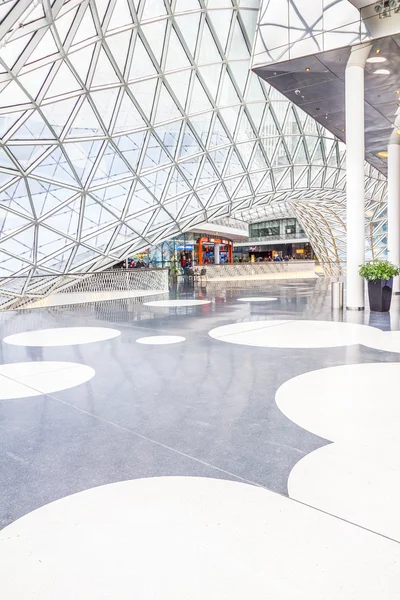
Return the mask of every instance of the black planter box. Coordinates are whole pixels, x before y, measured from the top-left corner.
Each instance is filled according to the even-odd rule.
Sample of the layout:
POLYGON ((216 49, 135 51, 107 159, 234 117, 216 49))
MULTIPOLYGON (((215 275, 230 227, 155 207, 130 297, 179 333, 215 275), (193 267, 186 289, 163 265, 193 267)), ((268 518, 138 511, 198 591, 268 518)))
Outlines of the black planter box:
POLYGON ((386 312, 390 310, 392 295, 393 279, 389 280, 377 280, 368 282, 368 288, 370 308, 371 311, 380 312, 386 312))

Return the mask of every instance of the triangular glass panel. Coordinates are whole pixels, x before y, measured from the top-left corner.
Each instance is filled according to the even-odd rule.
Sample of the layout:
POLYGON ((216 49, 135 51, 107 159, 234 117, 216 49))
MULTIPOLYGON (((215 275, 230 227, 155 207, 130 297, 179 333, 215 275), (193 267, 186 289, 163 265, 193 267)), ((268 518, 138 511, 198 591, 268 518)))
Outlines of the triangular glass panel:
POLYGON ((244 142, 246 143, 241 143, 237 145, 237 150, 238 150, 243 161, 246 167, 249 163, 254 147, 255 143, 253 142, 244 142))
POLYGON ((130 183, 124 183, 111 186, 98 190, 92 192, 91 195, 95 198, 113 214, 120 219, 126 205, 128 196, 130 183))
POLYGON ((213 100, 215 101, 218 93, 222 67, 220 62, 213 64, 199 67, 198 71, 204 81, 204 83, 210 94, 213 100))
POLYGON ((222 145, 230 144, 231 142, 218 116, 215 119, 212 135, 209 145, 210 148, 215 147, 222 145))
POLYGON ((157 124, 161 122, 182 118, 183 116, 169 92, 164 84, 161 87, 161 91, 158 103, 155 119, 155 123, 157 124))
POLYGON ((51 183, 38 181, 29 177, 27 180, 34 208, 37 218, 39 218, 56 208, 71 198, 77 192, 51 183))
POLYGON ((99 121, 95 112, 94 111, 92 106, 87 98, 85 98, 68 131, 67 138, 97 137, 100 135, 104 135, 105 132, 99 121))
POLYGON ((55 137, 42 118, 38 111, 34 111, 30 116, 13 134, 9 140, 44 140, 55 139, 55 137))
POLYGON ((91 96, 102 120, 108 129, 115 107, 119 89, 108 89, 108 90, 92 92, 91 96))
POLYGON ((157 199, 161 199, 165 186, 169 176, 170 168, 166 168, 149 174, 141 177, 141 182, 157 199))
POLYGON ((204 157, 201 156, 194 156, 187 160, 183 161, 185 162, 180 162, 179 165, 180 169, 190 183, 193 184, 198 172, 201 163, 204 157))
MULTIPOLYGON (((1 147, 0 150, 0 167, 5 168, 16 169, 16 166, 6 153, 1 147)), ((16 175, 18 174, 16 171, 16 175)))
POLYGON ((135 99, 141 107, 147 118, 150 118, 153 108, 153 104, 155 100, 155 90, 157 85, 158 79, 154 78, 156 79, 151 79, 129 85, 129 88, 133 95, 135 99))
POLYGON ((77 13, 77 9, 73 9, 75 10, 70 10, 62 16, 58 16, 54 24, 57 30, 59 36, 62 43, 64 43, 67 36, 70 30, 77 13))
POLYGON ((172 162, 170 158, 155 136, 151 134, 147 147, 145 156, 142 165, 142 171, 148 169, 153 169, 159 166, 168 164, 172 162))
MULTIPOLYGON (((167 20, 163 19, 165 20, 156 21, 152 23, 142 25, 141 29, 145 37, 150 48, 151 48, 157 62, 160 64, 163 51, 164 47, 166 50, 166 46, 164 43, 165 33, 167 20)), ((145 7, 147 5, 150 3, 145 3, 145 7)))
POLYGON ((135 80, 144 77, 153 76, 157 75, 157 71, 144 45, 139 36, 136 39, 133 57, 131 66, 129 74, 129 80, 135 80))
POLYGON ((50 98, 76 91, 81 90, 81 86, 65 62, 63 62, 55 75, 53 80, 51 84, 46 93, 45 98, 50 98))
POLYGON ((97 202, 90 197, 86 197, 86 199, 81 230, 81 236, 86 236, 95 231, 116 220, 116 217, 105 209, 102 205, 97 202))
POLYGON ((32 98, 36 99, 44 84, 49 74, 52 64, 49 67, 49 64, 29 72, 24 75, 18 75, 19 82, 32 98))
POLYGON ((253 195, 253 191, 251 189, 248 181, 247 178, 244 178, 242 183, 239 188, 235 194, 235 199, 243 198, 248 196, 252 196, 253 195))
POLYGON ((169 198, 173 197, 178 196, 191 190, 190 189, 178 168, 175 168, 169 185, 166 197, 169 198))
POLYGON ((56 102, 42 106, 41 109, 45 117, 54 131, 56 135, 60 135, 72 113, 77 102, 77 98, 72 98, 65 100, 56 102))
POLYGON ((0 205, 3 208, 8 208, 33 219, 32 209, 24 179, 17 182, 11 185, 1 194, 0 205))
MULTIPOLYGON (((69 185, 78 186, 78 183, 62 150, 58 147, 48 156, 32 171, 31 175, 34 175, 40 178, 42 177, 46 179, 53 180, 57 182, 69 184, 69 185)), ((64 144, 64 148, 68 147, 64 144)))
MULTIPOLYGON (((198 37, 201 14, 200 12, 193 12, 192 14, 188 14, 176 17, 175 20, 182 34, 190 52, 193 58, 194 56, 198 37)), ((185 0, 186 3, 190 0, 185 0)))
POLYGON ((3 249, 20 258, 25 261, 33 262, 34 258, 34 250, 35 246, 34 241, 35 227, 32 226, 9 238, 0 243, 3 249))
POLYGON ((183 135, 181 148, 180 153, 180 158, 184 158, 191 155, 203 152, 203 150, 196 138, 194 134, 190 128, 188 122, 185 127, 185 130, 183 135))
POLYGON ((221 148, 219 149, 209 153, 210 158, 213 163, 219 172, 222 173, 223 170, 226 162, 227 157, 229 153, 229 148, 221 148))
POLYGON ((173 73, 165 76, 166 81, 170 86, 177 99, 182 107, 183 109, 186 105, 189 86, 192 70, 185 70, 177 73, 173 73))
POLYGON ((190 117, 190 124, 194 129, 204 145, 206 144, 208 137, 210 133, 211 121, 214 113, 212 111, 207 113, 203 113, 190 117))
POLYGON ((237 175, 244 172, 244 167, 241 158, 236 150, 232 150, 228 160, 226 164, 225 176, 227 177, 233 175, 237 175))
POLYGON ((107 30, 110 30, 129 25, 132 23, 132 17, 127 0, 118 0, 114 5, 113 11, 108 25, 107 30))
POLYGON ((5 135, 13 126, 25 113, 27 111, 20 111, 16 112, 9 112, 5 114, 0 114, 0 137, 4 137, 5 135))
POLYGON ((82 184, 85 184, 94 166, 103 143, 102 141, 95 140, 93 141, 80 142, 64 144, 64 150, 70 159, 77 174, 82 184))
MULTIPOLYGON (((237 17, 237 12, 235 16, 233 33, 232 38, 230 44, 228 56, 230 61, 237 60, 250 59, 250 53, 245 40, 241 26, 237 17)), ((245 10, 240 12, 246 12, 245 10)))
POLYGON ((192 92, 192 96, 190 104, 190 113, 195 113, 203 111, 210 111, 213 107, 207 96, 205 91, 202 85, 196 76, 192 92))
MULTIPOLYGON (((214 182, 220 179, 215 168, 209 160, 208 158, 205 158, 200 175, 198 181, 197 187, 199 186, 208 185, 213 182, 214 182)), ((208 200, 208 196, 206 199, 208 200)))
POLYGON ((230 106, 240 104, 241 102, 238 96, 228 71, 225 71, 219 103, 219 106, 230 106))
POLYGON ((168 45, 167 56, 165 66, 165 71, 181 69, 188 68, 192 66, 183 47, 174 29, 172 28, 170 33, 170 37, 168 45))
POLYGON ((181 216, 184 217, 198 213, 203 211, 204 209, 203 205, 197 200, 195 196, 191 196, 190 200, 187 202, 184 208, 181 216))
POLYGON ((45 222, 46 226, 55 230, 66 236, 76 239, 77 237, 80 214, 82 200, 80 198, 73 201, 54 214, 48 217, 45 222))
MULTIPOLYGON (((94 24, 90 8, 88 7, 85 12, 78 27, 75 35, 73 41, 74 45, 93 37, 97 36, 97 32, 94 24)), ((122 0, 119 1, 122 2, 122 0)))
POLYGON ((31 101, 21 88, 15 81, 12 81, 4 87, 4 84, 0 86, 1 100, 1 107, 12 107, 17 105, 20 109, 24 107, 20 105, 26 104, 27 106, 31 104, 31 101))
POLYGON ((121 103, 116 121, 113 129, 114 133, 121 133, 123 132, 146 127, 146 124, 136 107, 129 96, 125 91, 121 103))
POLYGON ((93 78, 91 83, 91 87, 94 87, 108 85, 113 83, 117 83, 120 81, 114 68, 108 56, 103 47, 102 47, 99 54, 96 67, 93 78))
MULTIPOLYGON (((290 190, 293 188, 292 173, 292 168, 291 170, 290 168, 285 171, 283 175, 279 180, 277 184, 277 189, 280 190, 290 190)), ((274 176, 276 172, 276 170, 275 169, 274 172, 274 176)), ((277 181, 276 177, 274 181, 277 181)))
POLYGON ((167 151, 172 158, 175 157, 177 146, 179 140, 182 123, 180 122, 176 122, 174 123, 169 123, 157 128, 155 128, 154 132, 161 141, 167 151))
POLYGON ((57 55, 53 58, 59 57, 59 53, 57 45, 56 45, 52 34, 49 28, 46 33, 45 33, 33 52, 30 56, 28 64, 33 63, 42 59, 48 57, 52 55, 57 55))
POLYGON ((149 190, 144 187, 138 182, 135 188, 128 210, 128 215, 134 214, 154 206, 158 204, 156 200, 149 190))
POLYGON ((116 139, 117 146, 124 157, 128 163, 134 171, 137 169, 138 162, 144 145, 144 141, 146 136, 146 132, 142 131, 142 132, 133 133, 116 139))
MULTIPOLYGON (((77 74, 84 84, 86 83, 88 76, 89 70, 93 56, 95 45, 93 44, 79 50, 75 52, 69 53, 68 58, 71 63, 77 74)), ((47 96, 52 95, 48 93, 47 96)))
POLYGON ((26 170, 46 152, 52 145, 27 145, 8 145, 9 149, 12 153, 21 166, 22 170, 26 170))
POLYGON ((12 234, 17 231, 31 223, 32 222, 3 208, 3 203, 0 203, 0 237, 1 241, 5 237, 12 234))
POLYGON ((220 115, 224 122, 231 136, 235 138, 235 132, 238 120, 238 118, 240 109, 240 106, 225 108, 220 110, 220 115))
POLYGON ((133 178, 133 173, 125 163, 119 154, 112 145, 111 142, 109 142, 91 181, 91 185, 95 186, 131 176, 133 178))
POLYGON ((106 37, 107 44, 111 51, 116 63, 122 74, 124 74, 128 55, 129 46, 132 36, 132 31, 126 31, 119 34, 106 37))

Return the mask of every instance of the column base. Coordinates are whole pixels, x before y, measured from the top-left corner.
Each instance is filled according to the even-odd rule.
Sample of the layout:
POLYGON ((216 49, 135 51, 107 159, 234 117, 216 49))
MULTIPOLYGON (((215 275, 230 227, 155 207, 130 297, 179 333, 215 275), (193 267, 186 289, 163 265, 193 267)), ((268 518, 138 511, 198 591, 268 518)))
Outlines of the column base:
POLYGON ((365 309, 365 307, 346 307, 346 310, 351 311, 364 311, 365 309))

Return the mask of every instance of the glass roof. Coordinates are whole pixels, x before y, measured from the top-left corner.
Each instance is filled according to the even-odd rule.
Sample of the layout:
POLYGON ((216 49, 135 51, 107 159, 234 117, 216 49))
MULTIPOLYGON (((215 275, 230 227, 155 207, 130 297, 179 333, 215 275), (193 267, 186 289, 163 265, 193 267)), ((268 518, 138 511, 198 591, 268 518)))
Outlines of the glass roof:
MULTIPOLYGON (((344 148, 336 139, 250 71, 251 52, 256 29, 260 0, 11 0, 0 7, 0 278, 18 274, 26 276, 23 292, 29 291, 30 276, 40 274, 55 275, 101 269, 140 249, 146 248, 198 224, 228 215, 250 220, 261 212, 266 216, 278 205, 301 220, 322 261, 344 259, 344 148)), ((367 219, 375 224, 367 242, 378 254, 385 244, 385 178, 367 166, 367 219)))

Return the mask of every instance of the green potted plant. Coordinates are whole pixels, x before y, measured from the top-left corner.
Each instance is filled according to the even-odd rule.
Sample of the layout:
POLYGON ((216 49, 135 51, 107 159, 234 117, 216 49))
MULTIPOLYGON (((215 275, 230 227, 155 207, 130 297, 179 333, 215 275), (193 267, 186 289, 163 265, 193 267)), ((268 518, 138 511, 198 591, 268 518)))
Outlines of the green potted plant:
POLYGON ((400 275, 400 268, 387 261, 381 261, 377 259, 360 266, 359 274, 368 281, 368 287, 370 310, 378 312, 386 312, 390 310, 393 284, 393 277, 400 275))

